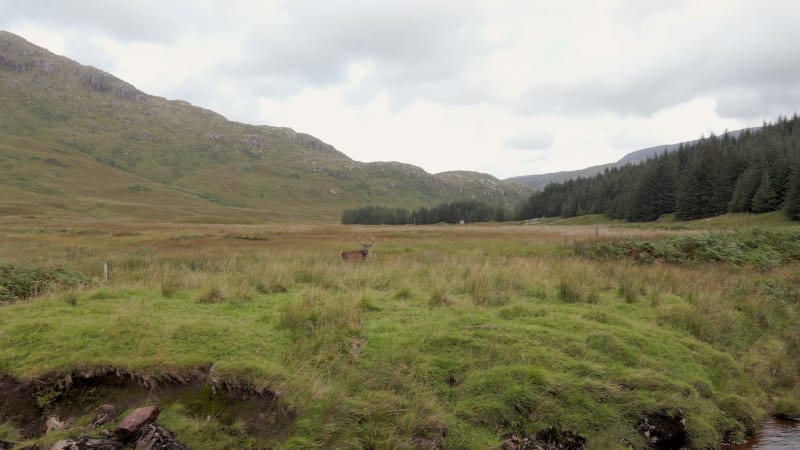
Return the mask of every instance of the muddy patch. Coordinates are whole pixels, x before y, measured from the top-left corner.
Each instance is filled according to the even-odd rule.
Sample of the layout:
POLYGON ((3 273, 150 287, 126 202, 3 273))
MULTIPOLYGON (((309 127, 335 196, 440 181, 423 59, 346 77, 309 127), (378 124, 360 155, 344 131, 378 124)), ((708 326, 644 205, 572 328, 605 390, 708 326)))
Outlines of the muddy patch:
POLYGON ((63 429, 75 434, 89 432, 117 419, 120 412, 146 404, 155 404, 165 411, 176 410, 190 418, 228 425, 235 424, 250 437, 260 441, 284 440, 295 417, 293 408, 280 400, 281 393, 220 379, 208 367, 156 376, 137 374, 114 368, 100 368, 48 375, 34 380, 19 380, 6 375, 0 375, 0 421, 12 424, 24 439, 33 439, 43 436, 51 429, 63 429))
POLYGON ((666 413, 656 412, 646 416, 637 424, 636 428, 645 438, 648 444, 649 448, 656 450, 665 450, 680 449, 688 446, 688 434, 685 425, 685 420, 680 415, 671 415, 666 413))
POLYGON ((36 401, 36 394, 38 389, 35 383, 24 383, 5 375, 0 375, 0 423, 9 422, 15 425, 23 437, 33 437, 42 434, 45 430, 45 418, 36 401))
POLYGON ((502 446, 503 450, 585 450, 586 440, 583 436, 568 430, 561 430, 554 428, 546 428, 537 432, 531 436, 521 436, 512 434, 504 436, 502 446))

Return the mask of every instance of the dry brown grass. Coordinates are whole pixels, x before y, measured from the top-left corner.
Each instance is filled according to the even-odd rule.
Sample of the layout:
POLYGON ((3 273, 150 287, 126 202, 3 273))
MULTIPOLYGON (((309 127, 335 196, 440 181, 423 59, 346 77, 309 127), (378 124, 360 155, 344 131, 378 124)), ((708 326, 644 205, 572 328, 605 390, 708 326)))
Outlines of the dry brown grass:
POLYGON ((0 219, 0 251, 2 262, 34 266, 58 266, 95 278, 87 292, 53 295, 9 307, 22 316, 4 323, 31 334, 16 336, 0 362, 21 376, 84 363, 81 358, 108 354, 106 336, 74 352, 54 354, 28 343, 74 341, 73 328, 39 327, 41 314, 63 314, 78 322, 85 336, 95 336, 96 317, 110 317, 124 340, 137 330, 140 348, 126 351, 121 363, 134 370, 153 370, 153 365, 214 364, 221 373, 260 385, 271 383, 288 393, 310 428, 297 429, 297 438, 312 436, 317 447, 354 445, 409 446, 412 438, 440 439, 445 429, 453 447, 493 443, 511 416, 520 391, 533 397, 545 371, 549 390, 534 395, 547 406, 525 420, 585 428, 601 449, 604 443, 636 438, 635 431, 626 425, 630 408, 682 407, 696 416, 689 424, 700 445, 713 444, 721 433, 742 431, 735 421, 716 425, 713 418, 727 417, 725 395, 741 395, 749 405, 790 410, 798 408, 795 351, 800 345, 791 322, 798 309, 772 291, 792 285, 798 269, 788 265, 766 270, 722 264, 640 264, 622 259, 597 260, 576 256, 572 246, 625 237, 656 239, 678 233, 664 230, 586 226, 475 225, 471 226, 391 226, 192 224, 10 218, 0 219), (366 264, 344 263, 338 253, 358 248, 357 238, 376 240, 366 264), (355 416, 374 418, 362 427, 351 427, 355 416), (101 279, 103 261, 109 261, 109 281, 104 285, 101 279), (693 385, 719 395, 713 399, 697 394, 693 385), (642 389, 619 391, 620 383, 642 385, 642 389), (20 341, 32 352, 17 352, 20 341), (594 421, 615 423, 607 430, 594 421), (603 391, 597 398, 588 385, 603 391))

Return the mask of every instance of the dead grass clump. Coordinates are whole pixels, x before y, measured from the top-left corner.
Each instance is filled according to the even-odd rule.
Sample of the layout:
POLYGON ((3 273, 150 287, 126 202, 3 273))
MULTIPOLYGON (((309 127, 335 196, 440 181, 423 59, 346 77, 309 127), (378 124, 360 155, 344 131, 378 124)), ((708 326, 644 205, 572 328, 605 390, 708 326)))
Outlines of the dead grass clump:
POLYGON ((228 295, 218 286, 211 286, 201 293, 197 298, 197 303, 222 303, 228 301, 228 295))
POLYGON ((411 299, 413 296, 412 290, 407 287, 403 287, 396 290, 392 297, 393 298, 397 300, 402 300, 411 299))
POLYGON ((166 298, 170 298, 174 297, 177 293, 181 286, 180 282, 178 280, 176 276, 170 276, 162 279, 160 288, 162 296, 166 298))
POLYGON ((435 287, 432 291, 428 302, 429 306, 433 307, 450 306, 453 302, 444 289, 440 287, 435 287))
POLYGON ((575 303, 580 302, 582 297, 580 292, 573 284, 573 282, 566 280, 562 279, 559 283, 557 287, 557 298, 561 301, 567 303, 575 303))

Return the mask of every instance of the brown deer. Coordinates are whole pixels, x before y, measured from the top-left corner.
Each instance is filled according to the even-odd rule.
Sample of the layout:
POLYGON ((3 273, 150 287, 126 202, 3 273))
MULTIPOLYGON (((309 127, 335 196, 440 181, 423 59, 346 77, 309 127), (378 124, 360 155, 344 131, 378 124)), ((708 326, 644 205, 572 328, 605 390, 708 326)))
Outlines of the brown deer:
POLYGON ((362 250, 348 251, 343 251, 340 255, 343 261, 347 261, 362 262, 366 261, 369 253, 369 248, 373 245, 375 241, 374 236, 368 245, 364 243, 358 237, 358 243, 362 246, 362 250))

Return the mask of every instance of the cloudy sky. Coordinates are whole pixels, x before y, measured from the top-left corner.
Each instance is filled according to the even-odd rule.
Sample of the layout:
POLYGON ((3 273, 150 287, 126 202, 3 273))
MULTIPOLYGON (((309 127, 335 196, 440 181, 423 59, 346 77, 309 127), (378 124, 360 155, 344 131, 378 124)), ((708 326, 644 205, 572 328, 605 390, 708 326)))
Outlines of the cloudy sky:
POLYGON ((52 51, 112 73, 150 94, 186 100, 240 122, 285 126, 312 134, 359 161, 399 161, 417 165, 432 173, 458 169, 488 172, 500 178, 575 169, 616 160, 631 151, 759 124, 800 111, 800 1, 611 0, 581 1, 499 0, 315 0, 137 0, 0 0, 0 26, 52 51))

